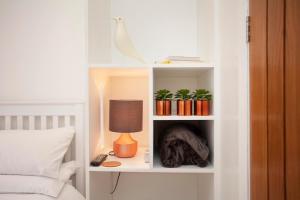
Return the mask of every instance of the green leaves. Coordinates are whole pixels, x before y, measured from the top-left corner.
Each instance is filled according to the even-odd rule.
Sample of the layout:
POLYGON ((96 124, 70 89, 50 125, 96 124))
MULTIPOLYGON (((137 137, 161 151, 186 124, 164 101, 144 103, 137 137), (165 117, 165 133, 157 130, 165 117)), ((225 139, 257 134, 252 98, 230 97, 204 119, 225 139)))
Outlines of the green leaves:
POLYGON ((197 89, 194 93, 193 91, 192 97, 193 95, 193 99, 198 100, 211 100, 212 98, 212 96, 208 90, 202 89, 197 89))
MULTIPOLYGON (((174 95, 176 100, 188 100, 193 98, 195 100, 212 100, 212 95, 208 90, 204 89, 198 89, 196 90, 191 94, 189 89, 179 89, 181 90, 177 90, 176 94, 174 95)), ((155 99, 158 100, 171 100, 173 99, 173 95, 169 90, 165 89, 162 89, 155 92, 155 99)))
POLYGON ((165 89, 160 89, 162 90, 157 90, 159 91, 155 92, 155 99, 158 100, 171 100, 173 97, 173 95, 169 90, 165 89))
POLYGON ((190 95, 190 90, 188 89, 181 89, 177 91, 175 95, 175 98, 178 100, 188 100, 192 98, 191 93, 190 95))

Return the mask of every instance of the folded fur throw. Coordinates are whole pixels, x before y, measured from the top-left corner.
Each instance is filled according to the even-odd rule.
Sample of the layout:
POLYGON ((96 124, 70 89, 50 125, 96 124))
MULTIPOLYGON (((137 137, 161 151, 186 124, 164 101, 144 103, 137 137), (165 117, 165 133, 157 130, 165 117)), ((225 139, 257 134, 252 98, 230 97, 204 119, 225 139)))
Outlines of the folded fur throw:
POLYGON ((209 149, 207 143, 205 139, 200 137, 196 134, 194 129, 193 129, 187 125, 179 124, 181 125, 174 125, 164 131, 163 137, 160 144, 160 156, 161 162, 163 166, 171 168, 178 167, 182 165, 196 165, 200 167, 204 167, 208 165, 209 149))

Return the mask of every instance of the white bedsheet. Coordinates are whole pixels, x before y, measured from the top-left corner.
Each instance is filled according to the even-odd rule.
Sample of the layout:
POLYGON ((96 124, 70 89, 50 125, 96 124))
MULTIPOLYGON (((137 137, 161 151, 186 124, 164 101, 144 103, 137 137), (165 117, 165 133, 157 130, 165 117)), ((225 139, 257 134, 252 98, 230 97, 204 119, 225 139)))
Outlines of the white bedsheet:
POLYGON ((72 186, 66 183, 58 198, 54 198, 49 196, 38 194, 0 194, 0 200, 85 200, 85 198, 72 186))

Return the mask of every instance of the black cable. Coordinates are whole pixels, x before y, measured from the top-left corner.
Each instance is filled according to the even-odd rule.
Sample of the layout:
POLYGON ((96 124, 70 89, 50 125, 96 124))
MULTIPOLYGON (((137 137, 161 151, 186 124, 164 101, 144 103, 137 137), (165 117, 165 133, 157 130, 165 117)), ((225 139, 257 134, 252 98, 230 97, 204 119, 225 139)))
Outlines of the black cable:
POLYGON ((120 179, 121 172, 119 172, 118 175, 116 183, 112 192, 111 191, 111 195, 114 194, 115 190, 116 191, 119 181, 119 177, 120 179))

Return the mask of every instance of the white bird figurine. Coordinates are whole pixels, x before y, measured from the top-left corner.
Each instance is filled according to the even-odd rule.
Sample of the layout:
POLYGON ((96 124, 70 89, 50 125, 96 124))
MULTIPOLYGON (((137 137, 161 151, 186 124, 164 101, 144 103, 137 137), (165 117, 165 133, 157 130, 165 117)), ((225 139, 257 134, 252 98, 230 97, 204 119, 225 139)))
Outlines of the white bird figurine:
POLYGON ((133 44, 127 31, 125 23, 123 18, 121 17, 114 17, 113 19, 116 23, 116 27, 114 39, 115 40, 115 44, 118 50, 124 55, 128 57, 133 58, 141 62, 141 63, 145 63, 144 59, 136 49, 133 44))

